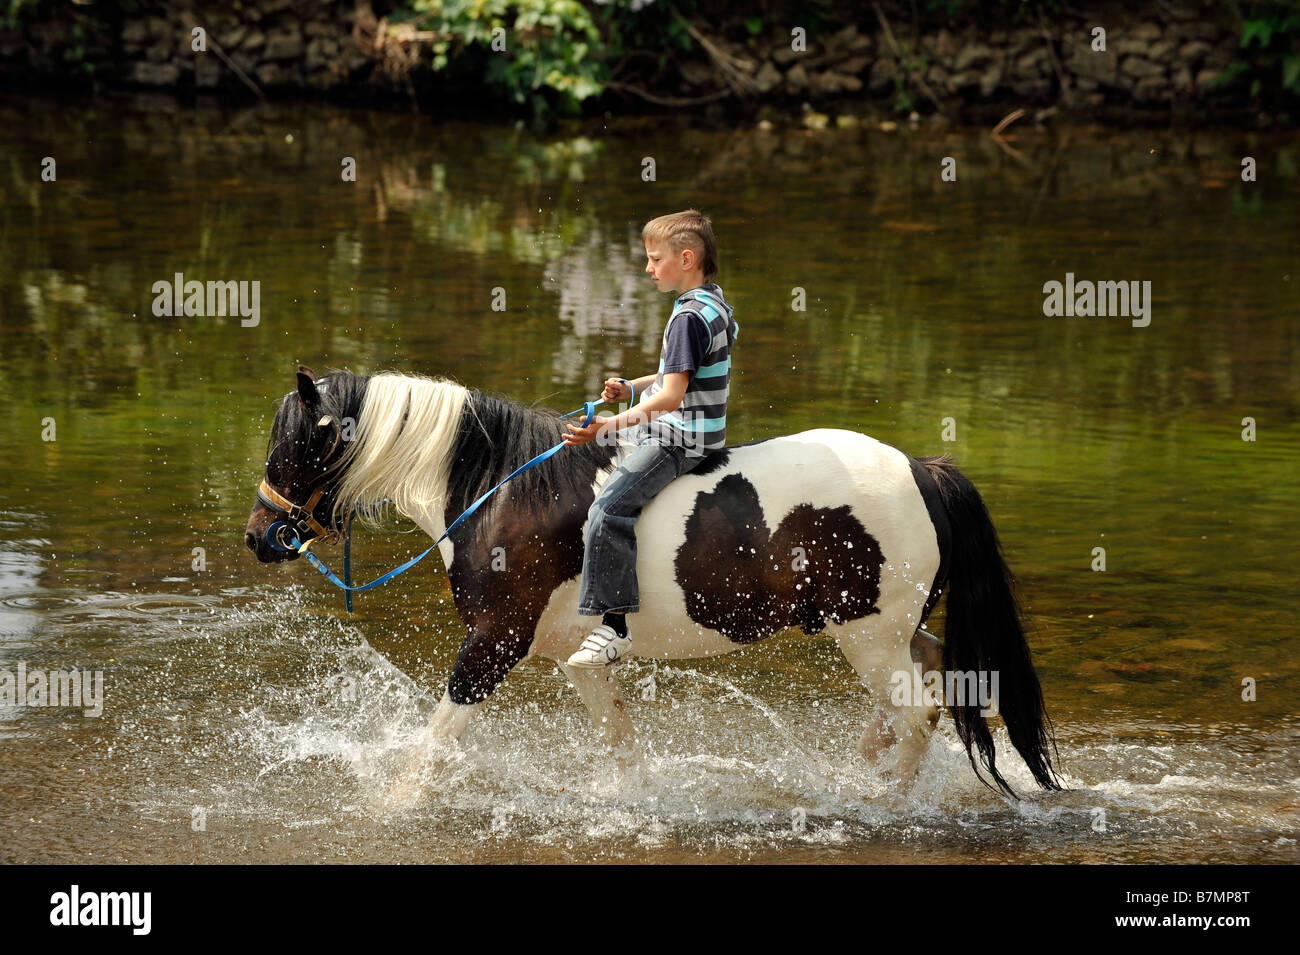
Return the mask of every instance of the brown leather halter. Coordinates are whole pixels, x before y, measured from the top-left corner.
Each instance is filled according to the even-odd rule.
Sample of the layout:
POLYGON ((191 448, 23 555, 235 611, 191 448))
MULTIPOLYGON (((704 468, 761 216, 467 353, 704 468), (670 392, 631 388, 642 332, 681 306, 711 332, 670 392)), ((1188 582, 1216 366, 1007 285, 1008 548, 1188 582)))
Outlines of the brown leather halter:
MULTIPOLYGON (((318 486, 302 506, 297 505, 276 491, 264 477, 257 491, 257 499, 269 509, 285 515, 284 527, 273 537, 274 544, 285 550, 291 550, 283 536, 286 529, 295 532, 299 540, 299 552, 304 551, 318 539, 333 543, 342 537, 342 520, 334 530, 328 530, 314 517, 314 509, 325 492, 324 482, 318 486)), ((342 437, 341 428, 326 456, 331 456, 337 448, 342 437)), ((328 416, 321 419, 322 426, 329 420, 328 416)))
MULTIPOLYGON (((313 511, 325 492, 324 485, 317 487, 304 505, 297 505, 272 488, 264 478, 257 491, 258 500, 269 509, 285 515, 285 529, 295 531, 301 545, 306 545, 318 539, 337 540, 341 535, 339 529, 329 531, 315 518, 313 511)), ((289 549, 285 540, 276 541, 289 549)))

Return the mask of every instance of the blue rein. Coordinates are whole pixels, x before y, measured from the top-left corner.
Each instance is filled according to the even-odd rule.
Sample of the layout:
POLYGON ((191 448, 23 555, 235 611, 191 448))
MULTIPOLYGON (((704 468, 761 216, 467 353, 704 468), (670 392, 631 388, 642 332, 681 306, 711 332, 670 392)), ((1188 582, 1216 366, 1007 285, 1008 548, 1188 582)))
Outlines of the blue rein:
MULTIPOLYGON (((351 562, 350 553, 352 521, 356 511, 349 514, 344 535, 344 577, 341 581, 309 548, 314 538, 305 543, 299 541, 296 534, 290 532, 286 547, 279 538, 290 525, 280 520, 269 525, 265 534, 267 542, 273 549, 284 552, 296 550, 330 582, 344 591, 347 612, 353 612, 352 594, 370 590, 382 585, 416 565, 432 552, 449 534, 484 503, 489 497, 510 480, 556 454, 566 445, 562 442, 535 457, 521 466, 479 498, 462 513, 425 552, 370 582, 359 586, 351 586, 351 562)), ((597 402, 587 401, 580 409, 561 415, 561 419, 585 412, 585 417, 582 427, 587 427, 594 417, 597 402)), ((635 387, 629 383, 632 392, 629 404, 635 402, 635 387)))

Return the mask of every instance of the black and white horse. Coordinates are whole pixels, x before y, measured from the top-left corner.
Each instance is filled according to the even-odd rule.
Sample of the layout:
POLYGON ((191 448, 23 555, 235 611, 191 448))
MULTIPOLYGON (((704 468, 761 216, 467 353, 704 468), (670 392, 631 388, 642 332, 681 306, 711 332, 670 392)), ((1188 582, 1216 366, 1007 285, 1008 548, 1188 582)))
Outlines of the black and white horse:
MULTIPOLYGON (((640 612, 629 617, 635 656, 659 659, 696 658, 731 652, 788 628, 831 635, 880 707, 857 746, 871 760, 898 741, 894 775, 910 782, 939 714, 936 700, 897 693, 899 674, 915 674, 914 657, 930 671, 995 674, 996 704, 1010 739, 1039 786, 1060 789, 1049 754, 1055 745, 997 535, 977 491, 946 457, 916 459, 860 433, 821 429, 724 448, 670 484, 646 507, 637 525, 640 612), (943 591, 948 597, 944 643, 918 631, 943 591)), ((265 478, 277 500, 311 505, 321 530, 355 507, 387 499, 435 539, 472 502, 524 462, 561 441, 565 423, 556 412, 534 409, 445 380, 386 374, 366 378, 339 371, 320 378, 300 365, 297 390, 286 396, 274 420, 265 478)), ((432 725, 438 736, 456 740, 474 713, 518 663, 533 654, 562 666, 607 741, 618 749, 634 748, 633 730, 615 673, 565 667, 592 621, 576 613, 585 523, 598 488, 633 445, 591 442, 567 448, 512 480, 439 545, 466 634, 432 725)), ((977 776, 975 753, 997 786, 1015 795, 997 768, 987 709, 972 696, 947 704, 977 776)), ((259 499, 246 526, 246 543, 264 563, 298 556, 269 546, 266 529, 285 514, 259 499)))

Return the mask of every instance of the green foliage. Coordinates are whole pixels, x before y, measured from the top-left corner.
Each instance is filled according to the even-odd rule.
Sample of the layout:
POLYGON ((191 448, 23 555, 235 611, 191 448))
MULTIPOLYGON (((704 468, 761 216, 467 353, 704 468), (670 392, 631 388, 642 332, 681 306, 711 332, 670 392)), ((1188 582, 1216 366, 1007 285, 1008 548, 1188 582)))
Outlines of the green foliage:
POLYGON ((666 22, 665 31, 667 37, 676 48, 683 50, 690 50, 692 45, 692 40, 686 23, 677 19, 673 19, 666 22))
POLYGON ((33 16, 36 4, 28 0, 0 0, 3 5, 0 8, 0 29, 7 32, 16 30, 23 26, 25 22, 33 16))
POLYGON ((416 27, 438 34, 432 44, 435 70, 453 77, 482 75, 489 87, 508 101, 530 108, 536 116, 552 112, 577 113, 582 101, 599 94, 606 76, 601 35, 589 11, 576 0, 415 0, 411 7, 416 27))
POLYGON ((1294 95, 1300 95, 1300 9, 1294 0, 1287 2, 1253 4, 1243 17, 1240 44, 1244 58, 1236 61, 1218 78, 1221 85, 1239 78, 1249 79, 1251 98, 1258 98, 1262 90, 1280 80, 1280 89, 1294 95))
POLYGON ((909 113, 915 108, 914 93, 919 93, 912 78, 918 75, 923 76, 929 67, 929 60, 923 53, 913 51, 904 46, 904 57, 899 63, 899 72, 895 79, 895 98, 892 109, 898 114, 909 113))
POLYGON ((89 39, 85 28, 81 22, 73 23, 71 42, 62 52, 62 59, 73 73, 79 73, 88 77, 94 74, 95 64, 88 56, 89 39))
POLYGON ((57 0, 0 0, 0 32, 21 35, 28 27, 43 22, 52 23, 55 28, 46 35, 53 39, 46 51, 64 65, 66 77, 75 81, 92 81, 103 50, 102 36, 110 30, 110 19, 119 12, 130 13, 136 10, 134 0, 120 0, 77 9, 76 15, 66 16, 57 0))
POLYGON ((1241 44, 1243 48, 1249 47, 1252 41, 1258 39, 1260 48, 1268 48, 1274 35, 1287 33, 1295 30, 1300 23, 1300 14, 1293 13, 1283 18, 1277 11, 1254 19, 1247 19, 1243 21, 1241 44))

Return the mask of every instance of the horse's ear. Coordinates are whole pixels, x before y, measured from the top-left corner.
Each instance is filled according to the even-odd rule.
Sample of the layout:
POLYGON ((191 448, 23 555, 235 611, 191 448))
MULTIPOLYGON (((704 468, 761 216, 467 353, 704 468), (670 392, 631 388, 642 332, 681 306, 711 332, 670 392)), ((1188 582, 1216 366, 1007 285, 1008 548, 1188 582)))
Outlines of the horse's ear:
POLYGON ((315 374, 309 367, 299 364, 297 372, 297 388, 300 399, 307 408, 314 408, 319 404, 320 396, 315 384, 315 374))

